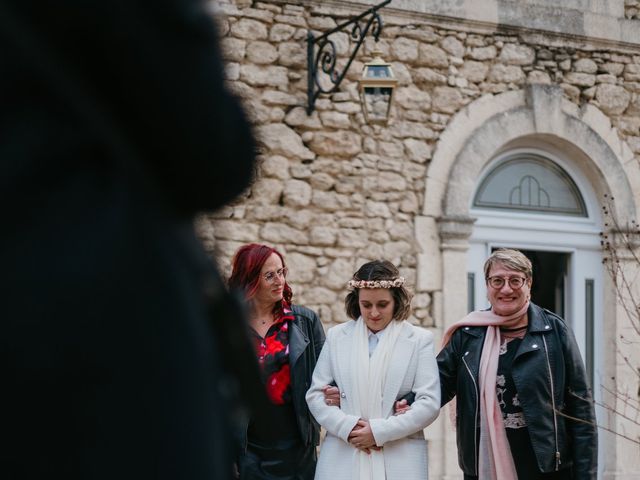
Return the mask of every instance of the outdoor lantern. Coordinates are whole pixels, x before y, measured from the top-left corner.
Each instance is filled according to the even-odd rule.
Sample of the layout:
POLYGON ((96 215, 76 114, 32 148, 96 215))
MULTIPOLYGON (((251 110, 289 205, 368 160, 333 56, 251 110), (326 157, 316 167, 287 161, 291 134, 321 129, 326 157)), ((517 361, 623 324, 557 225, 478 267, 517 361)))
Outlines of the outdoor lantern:
POLYGON ((390 64, 384 61, 381 57, 381 52, 376 50, 372 61, 365 64, 362 77, 359 81, 360 98, 366 123, 376 123, 386 125, 388 121, 393 97, 393 92, 397 84, 397 80, 394 75, 390 64))

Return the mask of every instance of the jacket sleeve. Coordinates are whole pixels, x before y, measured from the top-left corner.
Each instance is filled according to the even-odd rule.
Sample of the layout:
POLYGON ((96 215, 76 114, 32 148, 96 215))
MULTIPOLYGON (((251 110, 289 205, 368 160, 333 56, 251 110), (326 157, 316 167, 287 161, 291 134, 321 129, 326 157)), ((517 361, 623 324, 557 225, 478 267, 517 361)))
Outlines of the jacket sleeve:
POLYGON ((443 406, 451 400, 457 394, 457 380, 460 356, 458 346, 460 339, 459 332, 455 332, 446 346, 441 350, 437 356, 437 363, 440 377, 441 399, 441 405, 443 406))
POLYGON ((440 410, 440 390, 438 369, 433 350, 433 337, 430 331, 421 331, 418 349, 416 374, 412 390, 416 396, 410 410, 401 415, 385 418, 371 419, 370 424, 377 446, 382 446, 386 443, 406 437, 427 427, 437 418, 440 410))
POLYGON ((332 347, 331 340, 335 333, 335 330, 329 330, 327 338, 319 358, 315 369, 313 375, 311 387, 306 395, 306 400, 310 411, 319 424, 327 430, 331 434, 340 438, 346 442, 348 441, 348 437, 359 419, 358 416, 345 414, 338 406, 330 406, 326 405, 322 388, 326 385, 331 384, 336 379, 331 365, 332 347))
POLYGON ((305 325, 304 329, 312 341, 315 356, 312 360, 312 364, 315 365, 319 357, 325 341, 325 333, 320 319, 316 312, 306 307, 299 305, 293 305, 292 309, 295 315, 301 318, 305 325))
POLYGON ((314 351, 315 349, 316 358, 315 360, 317 361, 320 355, 325 342, 325 333, 321 322, 318 316, 315 312, 311 311, 311 328, 313 333, 314 351))
POLYGON ((595 480, 597 476, 597 428, 594 405, 591 389, 588 384, 586 372, 574 335, 563 322, 559 322, 558 331, 563 350, 565 365, 565 401, 564 414, 569 418, 565 418, 568 434, 571 438, 573 461, 573 470, 574 478, 595 480))

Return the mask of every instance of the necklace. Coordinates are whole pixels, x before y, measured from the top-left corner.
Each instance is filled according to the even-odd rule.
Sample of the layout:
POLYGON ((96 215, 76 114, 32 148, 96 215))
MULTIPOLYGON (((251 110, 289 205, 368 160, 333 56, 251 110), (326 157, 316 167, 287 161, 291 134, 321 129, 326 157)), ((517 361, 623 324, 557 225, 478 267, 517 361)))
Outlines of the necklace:
POLYGON ((265 317, 258 319, 261 325, 265 325, 268 323, 273 323, 273 318, 268 317, 265 317))

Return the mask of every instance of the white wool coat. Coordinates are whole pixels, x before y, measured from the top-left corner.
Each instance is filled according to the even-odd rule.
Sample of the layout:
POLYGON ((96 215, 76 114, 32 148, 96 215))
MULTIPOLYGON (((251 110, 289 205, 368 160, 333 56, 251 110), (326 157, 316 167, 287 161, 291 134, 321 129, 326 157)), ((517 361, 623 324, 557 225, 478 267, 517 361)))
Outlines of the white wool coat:
MULTIPOLYGON (((390 359, 382 401, 383 418, 369 420, 377 446, 383 447, 387 480, 424 480, 428 479, 427 456, 427 445, 422 431, 437 418, 440 408, 440 389, 438 369, 433 350, 433 335, 428 331, 405 322, 390 359), (410 392, 414 392, 416 396, 410 410, 405 414, 393 416, 394 402, 410 392)), ((356 322, 350 321, 330 329, 313 375, 312 384, 306 396, 310 411, 327 433, 321 448, 315 476, 315 480, 351 480, 355 448, 348 443, 348 436, 360 418, 351 401, 355 386, 352 382, 352 367, 350 361, 356 322), (322 388, 335 381, 341 393, 341 407, 326 405, 322 388)))

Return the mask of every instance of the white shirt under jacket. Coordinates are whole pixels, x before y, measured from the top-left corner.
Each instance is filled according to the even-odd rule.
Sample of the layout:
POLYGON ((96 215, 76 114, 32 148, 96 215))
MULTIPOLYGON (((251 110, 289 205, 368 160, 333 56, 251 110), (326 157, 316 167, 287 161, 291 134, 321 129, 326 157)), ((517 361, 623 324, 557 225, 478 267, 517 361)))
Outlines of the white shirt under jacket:
MULTIPOLYGON (((428 478, 426 441, 422 430, 437 418, 440 408, 440 390, 438 369, 433 350, 433 337, 430 332, 405 322, 390 359, 382 401, 382 418, 369 420, 377 446, 383 446, 386 480, 420 480, 428 478), (405 414, 393 416, 394 401, 412 391, 416 396, 410 410, 405 414)), ((329 329, 325 343, 313 374, 312 384, 306 396, 310 411, 327 432, 321 447, 315 480, 351 480, 353 455, 355 448, 348 443, 348 436, 360 417, 350 400, 354 388, 350 363, 355 321, 350 321, 329 329), (341 391, 341 407, 326 405, 322 387, 335 381, 341 391)))

